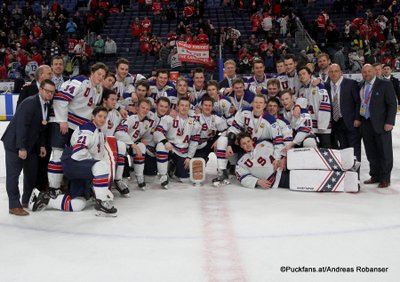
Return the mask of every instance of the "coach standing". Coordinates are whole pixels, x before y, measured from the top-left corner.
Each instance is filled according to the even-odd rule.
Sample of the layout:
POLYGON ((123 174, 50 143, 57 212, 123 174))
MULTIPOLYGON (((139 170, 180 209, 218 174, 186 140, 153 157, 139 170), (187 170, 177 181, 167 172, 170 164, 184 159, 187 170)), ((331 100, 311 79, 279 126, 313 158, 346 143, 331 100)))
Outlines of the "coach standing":
POLYGON ((362 67, 362 74, 364 81, 360 91, 361 103, 360 108, 361 122, 361 131, 367 157, 370 164, 370 179, 365 181, 364 184, 368 184, 379 183, 378 188, 385 188, 390 186, 390 178, 393 165, 393 159, 392 138, 391 131, 395 123, 397 105, 394 88, 391 82, 377 77, 373 65, 367 64, 362 67))
POLYGON ((6 187, 9 200, 9 213, 20 216, 24 216, 30 214, 21 207, 27 205, 36 179, 37 171, 37 156, 44 157, 46 154, 44 133, 48 118, 48 102, 52 99, 56 89, 54 84, 51 80, 46 79, 39 85, 39 94, 26 98, 19 106, 13 118, 7 128, 1 140, 4 144, 6 160, 6 187), (22 198, 22 206, 21 206, 19 189, 18 184, 19 176, 23 168, 24 175, 24 186, 22 198))

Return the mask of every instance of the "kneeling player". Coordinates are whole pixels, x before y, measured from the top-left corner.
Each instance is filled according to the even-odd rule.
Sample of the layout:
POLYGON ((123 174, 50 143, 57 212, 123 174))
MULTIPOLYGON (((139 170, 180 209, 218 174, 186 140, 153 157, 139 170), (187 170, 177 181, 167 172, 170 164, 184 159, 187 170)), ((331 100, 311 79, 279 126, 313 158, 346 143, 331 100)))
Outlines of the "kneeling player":
POLYGON ((109 186, 110 167, 105 160, 105 137, 103 133, 100 129, 106 122, 108 112, 106 108, 102 107, 98 107, 93 110, 93 122, 85 123, 75 130, 71 138, 71 146, 65 149, 61 159, 65 175, 70 181, 70 190, 68 194, 60 194, 52 198, 49 192, 42 193, 35 189, 29 201, 29 208, 33 211, 41 210, 47 207, 67 211, 81 211, 86 205, 86 201, 90 196, 90 190, 87 181, 92 181, 94 195, 96 200, 95 205, 95 209, 99 212, 95 215, 117 216, 117 210, 111 203, 113 196, 108 188, 109 186))

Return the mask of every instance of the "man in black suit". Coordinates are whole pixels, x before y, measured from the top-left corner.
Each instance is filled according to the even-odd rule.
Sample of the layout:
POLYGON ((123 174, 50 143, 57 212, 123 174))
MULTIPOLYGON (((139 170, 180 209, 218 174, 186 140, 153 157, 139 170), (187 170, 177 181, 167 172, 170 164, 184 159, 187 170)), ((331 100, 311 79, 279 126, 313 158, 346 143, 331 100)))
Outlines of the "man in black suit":
POLYGON ((35 95, 39 93, 39 89, 40 83, 46 79, 51 79, 52 77, 52 71, 49 65, 42 65, 40 66, 39 66, 35 73, 35 78, 30 84, 23 87, 19 96, 17 103, 17 107, 21 104, 23 100, 30 96, 31 96, 35 95))
POLYGON ((224 64, 224 68, 226 76, 224 79, 219 82, 219 84, 220 92, 224 95, 229 95, 231 94, 233 90, 232 86, 233 80, 237 77, 236 72, 236 64, 234 60, 227 60, 224 64))
POLYGON ((382 71, 383 77, 391 81, 393 85, 396 95, 398 103, 399 105, 400 103, 400 86, 399 81, 396 77, 392 76, 392 69, 391 65, 387 64, 386 63, 383 67, 382 71))
POLYGON ((57 91, 58 90, 60 90, 62 83, 68 80, 69 79, 68 77, 64 75, 64 62, 62 57, 60 56, 53 56, 51 59, 51 69, 53 74, 52 75, 52 81, 55 83, 57 91))
POLYGON ((6 164, 6 188, 9 199, 9 213, 20 216, 29 215, 22 207, 23 206, 27 207, 30 196, 34 186, 37 174, 37 161, 38 155, 43 158, 46 154, 45 143, 46 143, 45 134, 45 128, 48 118, 48 103, 53 97, 55 90, 55 84, 50 80, 44 80, 40 85, 39 90, 39 94, 26 98, 17 109, 14 116, 1 139, 4 143, 6 164), (24 173, 24 186, 22 198, 22 206, 20 200, 20 194, 18 186, 19 175, 20 175, 22 168, 24 173))
POLYGON ((365 181, 364 184, 368 184, 379 183, 378 188, 384 188, 390 186, 390 178, 393 165, 393 158, 392 137, 391 132, 395 123, 397 104, 395 94, 392 83, 384 79, 381 79, 376 76, 374 66, 367 64, 362 67, 362 75, 364 80, 360 92, 361 101, 360 105, 361 125, 361 131, 367 157, 370 164, 370 179, 365 181))
POLYGON ((354 154, 359 162, 361 159, 361 135, 360 130, 361 120, 359 111, 360 105, 360 95, 358 85, 356 81, 344 77, 341 68, 338 64, 331 64, 328 72, 329 78, 329 82, 326 83, 326 88, 330 96, 332 107, 332 118, 333 148, 342 149, 353 147, 354 149, 354 154))

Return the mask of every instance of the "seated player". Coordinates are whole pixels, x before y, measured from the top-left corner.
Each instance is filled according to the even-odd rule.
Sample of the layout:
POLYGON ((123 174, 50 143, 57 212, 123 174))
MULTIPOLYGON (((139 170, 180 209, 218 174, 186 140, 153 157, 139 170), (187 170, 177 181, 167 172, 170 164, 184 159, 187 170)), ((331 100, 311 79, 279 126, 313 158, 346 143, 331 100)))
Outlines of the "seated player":
POLYGON ((133 164, 135 175, 138 183, 139 189, 140 187, 143 191, 146 187, 144 176, 144 165, 146 149, 146 146, 151 138, 150 133, 150 121, 146 118, 151 106, 151 101, 144 99, 140 101, 139 100, 137 114, 130 115, 127 119, 123 120, 117 128, 115 134, 116 139, 123 142, 130 147, 129 153, 132 158, 133 156, 133 164))
POLYGON ((109 163, 106 162, 105 147, 105 137, 103 133, 100 129, 106 123, 108 111, 105 107, 98 107, 93 110, 93 120, 78 127, 74 132, 71 138, 71 147, 67 147, 64 151, 61 159, 64 171, 64 175, 69 179, 70 183, 69 192, 66 194, 59 194, 52 198, 49 192, 39 192, 36 188, 33 192, 29 202, 29 208, 33 211, 43 210, 45 207, 67 211, 82 211, 86 205, 86 201, 90 196, 91 192, 87 181, 91 181, 93 186, 93 192, 95 199, 95 208, 97 211, 96 215, 117 216, 117 210, 111 203, 113 196, 109 189, 109 180, 111 172, 109 163))
POLYGON ((292 92, 289 90, 283 90, 280 95, 281 99, 284 109, 283 114, 285 118, 290 124, 294 132, 293 134, 294 136, 293 141, 285 145, 285 149, 286 151, 292 148, 299 147, 317 147, 317 141, 312 129, 312 119, 307 109, 301 109, 300 116, 296 117, 297 114, 293 112, 295 108, 300 106, 295 104, 295 101, 292 92))
MULTIPOLYGON (((168 178, 167 174, 168 168, 168 160, 171 159, 175 167, 175 175, 183 182, 188 181, 189 175, 189 171, 190 159, 194 157, 196 151, 200 140, 200 124, 192 117, 188 116, 190 104, 189 99, 185 98, 181 98, 178 103, 178 113, 176 117, 166 116, 162 117, 154 135, 154 139, 157 144, 156 149, 156 153, 160 177, 161 184, 164 189, 168 189, 168 178)), ((169 169, 171 173, 170 178, 173 174, 173 170, 169 169)))

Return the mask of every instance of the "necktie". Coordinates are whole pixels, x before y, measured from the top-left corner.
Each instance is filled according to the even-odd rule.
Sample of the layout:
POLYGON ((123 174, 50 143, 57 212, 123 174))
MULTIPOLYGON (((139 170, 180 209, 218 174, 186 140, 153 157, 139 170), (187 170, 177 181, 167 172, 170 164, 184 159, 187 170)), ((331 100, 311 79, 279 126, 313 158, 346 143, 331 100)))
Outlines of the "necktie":
POLYGON ((323 82, 327 81, 326 80, 326 75, 327 74, 323 73, 321 75, 323 82))
POLYGON ((333 117, 334 121, 338 121, 340 117, 340 112, 338 100, 338 95, 339 95, 337 91, 337 87, 334 83, 332 88, 333 90, 333 117))
POLYGON ((365 109, 364 118, 367 119, 369 118, 369 100, 370 100, 369 98, 371 94, 371 85, 372 84, 368 83, 364 86, 364 99, 363 103, 365 104, 365 109))

